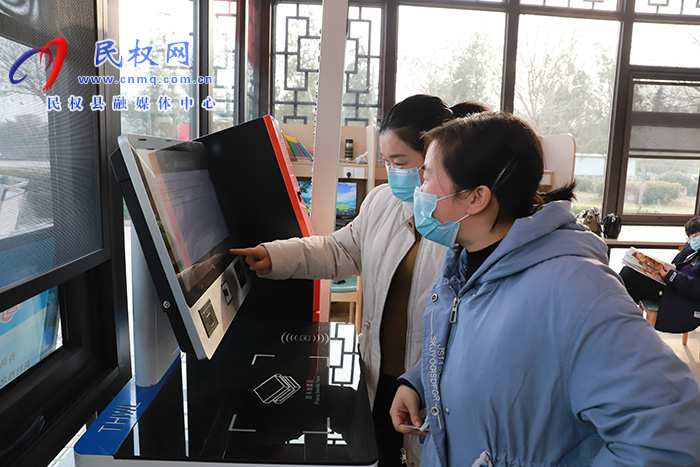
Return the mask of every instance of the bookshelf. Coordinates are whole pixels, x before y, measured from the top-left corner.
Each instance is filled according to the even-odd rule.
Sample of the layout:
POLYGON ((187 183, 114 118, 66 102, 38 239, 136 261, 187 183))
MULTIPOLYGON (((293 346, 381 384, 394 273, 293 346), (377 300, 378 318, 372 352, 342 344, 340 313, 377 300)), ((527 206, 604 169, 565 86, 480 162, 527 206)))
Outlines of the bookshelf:
MULTIPOLYGON (((338 180, 348 179, 365 182, 361 195, 363 197, 377 185, 386 182, 387 178, 384 165, 376 165, 377 145, 377 135, 376 126, 358 127, 342 126, 341 131, 341 146, 338 156, 339 161, 338 180), (353 139, 353 159, 367 152, 368 164, 346 163, 344 156, 344 143, 346 139, 353 139)), ((295 138, 300 141, 312 156, 314 147, 314 126, 298 124, 279 124, 284 134, 295 138)), ((292 161, 296 177, 311 177, 312 173, 313 162, 304 160, 292 161)))

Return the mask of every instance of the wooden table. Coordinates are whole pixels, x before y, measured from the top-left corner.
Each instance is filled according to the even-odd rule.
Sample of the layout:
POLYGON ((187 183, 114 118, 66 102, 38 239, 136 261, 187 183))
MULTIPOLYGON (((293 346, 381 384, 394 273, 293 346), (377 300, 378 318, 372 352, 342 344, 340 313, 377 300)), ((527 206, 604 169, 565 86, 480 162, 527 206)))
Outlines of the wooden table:
POLYGON ((624 240, 604 238, 603 239, 608 248, 608 258, 610 255, 610 250, 613 248, 625 248, 634 247, 638 249, 642 249, 646 248, 653 249, 672 249, 681 250, 685 243, 686 242, 660 241, 636 240, 624 240))

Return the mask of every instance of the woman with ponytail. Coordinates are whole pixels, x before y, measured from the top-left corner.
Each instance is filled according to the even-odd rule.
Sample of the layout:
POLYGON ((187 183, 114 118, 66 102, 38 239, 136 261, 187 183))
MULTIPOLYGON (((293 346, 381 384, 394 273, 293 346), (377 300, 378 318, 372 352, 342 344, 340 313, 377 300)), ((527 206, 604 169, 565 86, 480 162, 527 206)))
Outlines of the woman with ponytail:
POLYGON ((521 120, 506 113, 484 113, 452 121, 427 133, 423 185, 414 192, 415 221, 419 233, 427 239, 449 246, 440 275, 432 289, 424 317, 422 363, 402 376, 391 411, 394 427, 400 432, 426 435, 421 466, 583 466, 700 465, 700 396, 694 375, 659 338, 628 295, 619 277, 607 267, 606 244, 576 221, 570 206, 574 183, 545 196, 537 191, 543 172, 542 148, 536 134, 521 120))
POLYGON ((422 317, 429 290, 439 273, 446 247, 422 240, 415 228, 412 205, 414 189, 422 183, 419 169, 424 163, 424 133, 456 117, 487 110, 477 103, 462 103, 457 115, 437 96, 414 95, 395 105, 382 121, 379 132, 380 149, 387 167, 389 185, 380 185, 370 192, 362 203, 359 214, 351 223, 328 236, 316 236, 265 243, 256 247, 231 251, 248 257, 246 261, 259 276, 272 279, 304 278, 311 279, 345 279, 362 274, 363 293, 360 350, 363 368, 371 403, 378 448, 380 467, 401 467, 403 457, 409 466, 418 467, 420 460, 421 445, 417 437, 401 435, 394 430, 389 412, 396 388, 396 378, 420 362, 422 317))

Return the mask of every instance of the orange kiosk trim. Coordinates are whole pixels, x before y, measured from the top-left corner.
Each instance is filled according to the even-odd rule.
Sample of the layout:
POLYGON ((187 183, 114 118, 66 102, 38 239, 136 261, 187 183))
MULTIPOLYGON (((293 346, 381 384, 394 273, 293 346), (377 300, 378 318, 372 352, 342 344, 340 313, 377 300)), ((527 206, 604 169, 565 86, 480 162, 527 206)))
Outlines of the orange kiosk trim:
MULTIPOLYGON (((286 166, 288 170, 281 170, 287 191, 291 200, 295 200, 298 202, 292 202, 293 209, 299 223, 303 236, 307 237, 314 235, 313 227, 309 216, 300 194, 300 189, 294 171, 284 138, 283 133, 279 127, 278 123, 270 114, 263 117, 278 163, 281 168, 286 166)), ((320 321, 320 281, 314 280, 313 303, 313 321, 317 322, 320 321)))

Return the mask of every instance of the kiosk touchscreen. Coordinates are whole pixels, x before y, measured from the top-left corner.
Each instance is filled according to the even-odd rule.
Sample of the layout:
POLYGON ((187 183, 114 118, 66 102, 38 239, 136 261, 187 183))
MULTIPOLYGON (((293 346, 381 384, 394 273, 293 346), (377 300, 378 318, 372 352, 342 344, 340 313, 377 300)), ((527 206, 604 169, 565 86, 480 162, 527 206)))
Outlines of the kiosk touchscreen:
POLYGON ((119 138, 120 151, 112 153, 111 161, 120 184, 163 308, 167 314, 182 350, 194 353, 198 359, 211 358, 250 289, 250 282, 241 258, 230 254, 229 249, 235 246, 220 207, 219 198, 211 179, 206 150, 202 143, 136 135, 124 135, 119 138))

